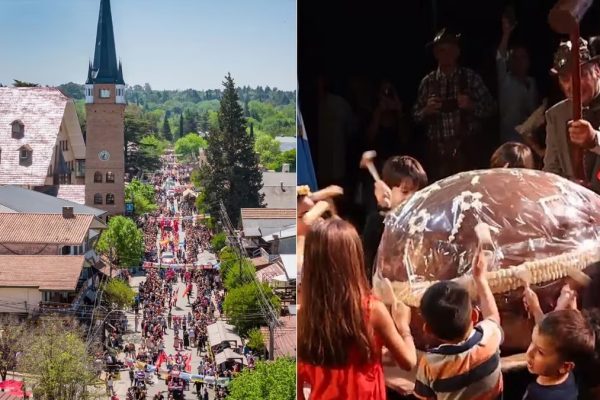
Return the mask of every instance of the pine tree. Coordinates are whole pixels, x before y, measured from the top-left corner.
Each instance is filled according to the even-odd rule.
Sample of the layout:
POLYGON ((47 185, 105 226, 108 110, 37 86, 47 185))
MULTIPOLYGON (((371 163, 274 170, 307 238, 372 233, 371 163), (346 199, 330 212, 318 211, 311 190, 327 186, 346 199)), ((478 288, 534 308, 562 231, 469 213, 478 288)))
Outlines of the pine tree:
POLYGON ((185 134, 183 128, 184 127, 183 120, 183 115, 184 114, 180 113, 179 128, 179 138, 180 138, 186 135, 185 134))
POLYGON ((206 172, 207 180, 205 190, 210 213, 218 216, 219 201, 222 200, 227 210, 229 217, 235 226, 238 222, 241 208, 250 208, 263 207, 264 195, 259 193, 262 186, 262 175, 258 166, 258 157, 254 150, 254 137, 253 132, 247 132, 246 123, 232 77, 228 73, 223 84, 225 88, 220 103, 220 108, 218 113, 219 127, 218 132, 210 132, 207 138, 208 146, 206 151, 208 164, 206 172))
POLYGON ((164 138, 165 139, 169 141, 173 141, 173 137, 168 119, 168 114, 165 114, 165 115, 162 128, 162 134, 164 138))

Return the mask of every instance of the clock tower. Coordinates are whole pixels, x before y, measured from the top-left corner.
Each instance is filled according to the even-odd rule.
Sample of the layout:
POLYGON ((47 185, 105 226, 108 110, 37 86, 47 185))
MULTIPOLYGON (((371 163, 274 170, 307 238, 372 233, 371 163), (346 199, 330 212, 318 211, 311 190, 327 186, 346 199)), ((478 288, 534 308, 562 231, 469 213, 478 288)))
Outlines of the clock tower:
POLYGON ((124 149, 124 129, 125 87, 121 63, 117 63, 111 11, 110 0, 101 0, 93 64, 89 65, 85 89, 87 123, 86 134, 85 195, 85 205, 105 210, 111 215, 123 214, 125 201, 124 190, 124 174, 125 170, 124 149))

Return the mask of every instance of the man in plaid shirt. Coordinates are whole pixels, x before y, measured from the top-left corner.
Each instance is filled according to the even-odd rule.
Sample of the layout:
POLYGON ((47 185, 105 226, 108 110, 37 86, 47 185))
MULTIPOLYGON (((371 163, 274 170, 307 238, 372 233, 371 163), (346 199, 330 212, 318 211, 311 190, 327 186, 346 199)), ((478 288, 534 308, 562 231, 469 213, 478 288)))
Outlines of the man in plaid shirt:
POLYGON ((469 69, 458 66, 457 61, 460 54, 459 36, 442 29, 432 42, 434 55, 438 63, 438 68, 424 77, 420 84, 417 101, 413 111, 416 122, 425 126, 427 142, 427 155, 430 160, 428 171, 435 181, 466 169, 470 160, 475 156, 477 149, 475 145, 476 135, 481 133, 482 121, 494 113, 495 103, 479 75, 469 69))

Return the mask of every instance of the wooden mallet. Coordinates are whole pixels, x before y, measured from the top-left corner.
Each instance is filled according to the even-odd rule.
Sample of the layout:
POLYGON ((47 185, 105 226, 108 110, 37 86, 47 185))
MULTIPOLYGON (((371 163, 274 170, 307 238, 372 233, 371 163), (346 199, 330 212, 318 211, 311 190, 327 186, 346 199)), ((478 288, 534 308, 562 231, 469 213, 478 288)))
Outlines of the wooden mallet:
POLYGON ((370 173, 376 182, 381 180, 373 162, 377 155, 376 151, 371 150, 373 151, 368 151, 364 152, 361 158, 360 165, 361 168, 367 168, 370 173))
MULTIPOLYGON (((377 155, 376 151, 370 150, 372 151, 367 151, 363 153, 361 159, 360 163, 360 167, 364 169, 368 169, 368 170, 375 181, 377 182, 382 181, 373 162, 377 155)), ((391 206, 391 199, 385 199, 387 208, 391 206)))

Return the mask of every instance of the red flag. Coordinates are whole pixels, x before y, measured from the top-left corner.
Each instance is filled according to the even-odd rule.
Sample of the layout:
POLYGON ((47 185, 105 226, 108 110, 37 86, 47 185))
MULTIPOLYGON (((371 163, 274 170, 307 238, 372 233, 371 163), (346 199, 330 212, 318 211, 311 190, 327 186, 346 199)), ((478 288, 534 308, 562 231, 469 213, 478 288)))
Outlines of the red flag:
POLYGON ((165 361, 166 357, 164 350, 163 352, 161 352, 158 359, 157 360, 156 365, 157 371, 160 368, 161 364, 165 361))
POLYGON ((192 371, 192 354, 190 353, 187 357, 185 365, 185 371, 189 373, 192 371))

